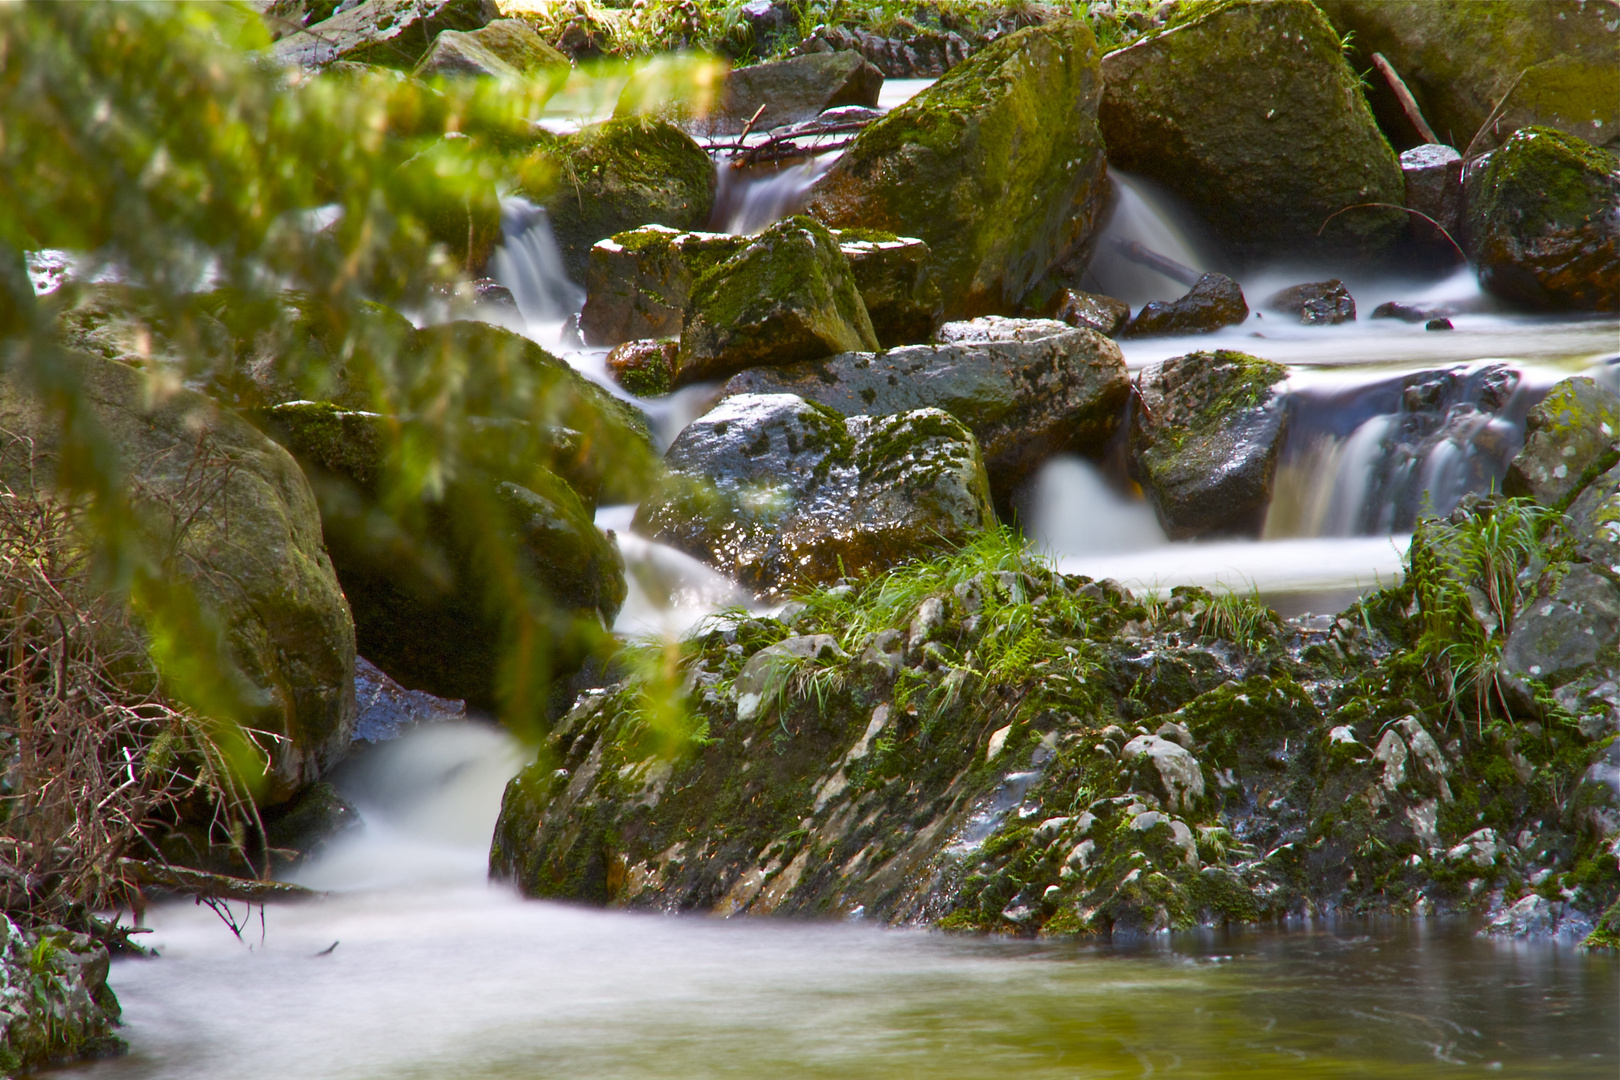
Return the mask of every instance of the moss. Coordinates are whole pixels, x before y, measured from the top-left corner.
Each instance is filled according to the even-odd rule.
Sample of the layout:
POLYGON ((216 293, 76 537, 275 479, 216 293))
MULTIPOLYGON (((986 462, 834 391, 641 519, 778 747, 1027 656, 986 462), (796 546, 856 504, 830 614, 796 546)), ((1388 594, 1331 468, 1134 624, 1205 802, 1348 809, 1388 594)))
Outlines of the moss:
POLYGON ((1594 147, 1579 138, 1548 127, 1522 128, 1492 154, 1485 170, 1481 196, 1471 201, 1470 216, 1481 231, 1491 222, 1510 221, 1527 235, 1548 230, 1577 230, 1615 208, 1616 172, 1620 170, 1620 156, 1594 147))
POLYGON ((899 242, 901 238, 893 233, 871 228, 851 227, 835 231, 835 236, 840 243, 868 243, 879 244, 899 242))

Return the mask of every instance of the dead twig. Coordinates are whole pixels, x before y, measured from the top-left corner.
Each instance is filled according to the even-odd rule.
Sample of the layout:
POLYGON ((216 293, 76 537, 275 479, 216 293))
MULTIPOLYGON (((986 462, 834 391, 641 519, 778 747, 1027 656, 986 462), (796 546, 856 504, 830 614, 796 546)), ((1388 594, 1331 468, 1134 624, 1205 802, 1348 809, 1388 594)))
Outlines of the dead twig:
POLYGON ((1382 202, 1369 202, 1344 207, 1327 217, 1317 231, 1316 235, 1320 236, 1328 223, 1338 216, 1351 210, 1366 208, 1383 208, 1401 210, 1409 214, 1419 217, 1433 225, 1451 244, 1461 257, 1468 258, 1461 246, 1443 225, 1425 213, 1411 208, 1382 202))
POLYGON ((1415 99, 1406 85, 1386 58, 1380 53, 1375 52, 1370 56, 1373 63, 1384 77, 1397 98, 1405 114, 1423 139, 1430 144, 1438 144, 1440 141, 1426 121, 1415 99))

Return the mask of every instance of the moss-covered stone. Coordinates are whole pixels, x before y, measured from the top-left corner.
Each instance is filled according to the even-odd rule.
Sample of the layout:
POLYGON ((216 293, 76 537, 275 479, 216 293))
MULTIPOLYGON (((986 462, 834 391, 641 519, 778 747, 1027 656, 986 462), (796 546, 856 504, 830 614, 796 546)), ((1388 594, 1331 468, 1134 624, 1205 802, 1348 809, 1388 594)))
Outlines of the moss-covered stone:
POLYGON ((10 918, 0 914, 0 1075, 11 1077, 38 1069, 84 1059, 116 1056, 127 1051, 127 1045, 114 1032, 122 1009, 107 980, 110 960, 106 949, 85 936, 52 925, 24 933, 10 918))
POLYGON ((597 242, 590 251, 586 274, 587 301, 581 314, 581 331, 587 344, 613 346, 643 338, 678 337, 682 330, 684 314, 694 280, 750 243, 746 237, 711 233, 681 232, 661 225, 647 225, 597 242))
POLYGON ((713 163, 701 147, 689 136, 668 121, 647 116, 610 120, 544 145, 536 152, 558 165, 557 170, 534 170, 546 179, 541 189, 519 191, 545 204, 569 274, 576 280, 584 280, 590 249, 597 241, 650 223, 682 230, 701 229, 711 214, 717 182, 713 163))
POLYGON ((1470 169, 1466 178, 1466 216, 1470 244, 1482 286, 1500 297, 1535 307, 1603 311, 1620 310, 1620 155, 1592 147, 1580 139, 1548 128, 1530 127, 1519 130, 1485 162, 1470 169))
POLYGON ((1399 164, 1362 97, 1357 77, 1341 55, 1339 36, 1309 0, 1279 0, 1273 3, 1237 2, 1202 8, 1189 20, 1106 56, 1101 64, 1106 87, 1099 114, 1110 163, 1161 182, 1191 204, 1231 254, 1248 262, 1279 258, 1376 259, 1406 232, 1406 215, 1396 208, 1349 208, 1367 203, 1404 204, 1399 164))
POLYGON ((617 346, 607 355, 606 364, 609 372, 618 383, 631 393, 643 397, 652 397, 667 394, 672 389, 678 343, 674 338, 630 340, 617 346))
POLYGON ((1501 489, 1508 495, 1528 497, 1545 506, 1560 507, 1595 477, 1594 468, 1605 472, 1614 462, 1605 460, 1620 437, 1620 396, 1589 377, 1576 377, 1560 381, 1526 416, 1524 449, 1511 461, 1501 489))
POLYGON ((878 343, 848 261, 831 232, 818 222, 802 215, 773 224, 737 253, 704 273, 693 283, 684 315, 674 380, 676 385, 722 377, 746 368, 814 359, 842 352, 877 349, 878 343))
POLYGON ((1520 127, 1538 125, 1556 128, 1602 147, 1620 141, 1620 68, 1614 61, 1620 50, 1620 27, 1610 6, 1578 0, 1492 0, 1488 3, 1421 0, 1320 0, 1319 5, 1340 32, 1349 34, 1359 70, 1371 67, 1371 53, 1382 53, 1397 70, 1440 140, 1464 149, 1479 135, 1477 149, 1498 146, 1520 127), (1488 131, 1479 131, 1499 103, 1504 107, 1488 131))
POLYGON ((1133 412, 1130 440, 1131 469, 1147 492, 1168 535, 1179 539, 1213 532, 1257 534, 1270 498, 1278 456, 1286 429, 1286 414, 1273 387, 1287 378, 1286 368, 1242 353, 1221 350, 1178 357, 1147 369, 1139 380, 1141 408, 1133 412))
POLYGON ((368 0, 279 39, 268 52, 279 63, 319 69, 335 62, 370 64, 410 70, 442 30, 472 31, 500 17, 495 0, 368 0))
POLYGON ((442 30, 411 73, 420 78, 480 76, 520 80, 544 75, 548 71, 565 76, 571 65, 569 59, 548 44, 526 23, 518 19, 496 19, 475 30, 442 30))
POLYGON ((935 84, 862 131, 840 160, 812 189, 806 212, 837 228, 872 228, 923 239, 934 254, 947 318, 1016 311, 1020 300, 1049 268, 1079 253, 1089 242, 1107 191, 1104 158, 1094 116, 1100 93, 1096 43, 1090 31, 1076 19, 1023 30, 999 40, 944 75, 935 84))
POLYGON ((845 230, 835 233, 867 311, 878 343, 887 348, 930 341, 941 322, 944 306, 929 247, 919 239, 897 237, 874 230, 845 230))

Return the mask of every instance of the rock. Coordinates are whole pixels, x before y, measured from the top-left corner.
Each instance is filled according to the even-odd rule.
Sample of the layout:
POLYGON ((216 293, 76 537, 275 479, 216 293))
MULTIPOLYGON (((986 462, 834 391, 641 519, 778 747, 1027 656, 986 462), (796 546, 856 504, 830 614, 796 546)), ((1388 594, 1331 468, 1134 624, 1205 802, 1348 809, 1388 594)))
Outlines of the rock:
MULTIPOLYGON (((321 523, 311 488, 291 456, 235 414, 184 388, 157 391, 151 377, 124 364, 64 350, 59 361, 64 374, 82 385, 87 413, 104 430, 126 474, 138 483, 138 505, 179 529, 180 564, 194 569, 185 576, 205 615, 222 633, 223 655, 241 681, 243 724, 274 736, 269 783, 260 800, 275 804, 317 777, 347 751, 354 721, 354 623, 322 543, 321 523), (206 477, 205 494, 197 495, 199 476, 206 477)), ((9 370, 0 382, 0 429, 33 440, 38 480, 49 483, 61 445, 60 425, 9 370)), ((33 484, 33 479, 8 471, 27 466, 13 457, 5 461, 8 483, 33 484)))
POLYGON ((705 151, 688 135, 669 121, 648 116, 608 120, 542 146, 539 153, 558 162, 564 175, 557 179, 549 168, 539 170, 547 178, 543 189, 519 189, 545 206, 568 273, 576 281, 584 279, 590 249, 597 241, 650 223, 685 231, 703 227, 712 210, 717 181, 714 166, 705 151))
POLYGON ((740 672, 735 683, 738 719, 744 721, 769 714, 787 679, 798 665, 795 661, 810 660, 849 660, 848 654, 839 647, 835 638, 827 634, 792 636, 754 654, 740 672))
POLYGON ((1248 318, 1249 309, 1237 282, 1219 273, 1203 274, 1186 294, 1174 301, 1151 301, 1143 306, 1124 332, 1125 337, 1154 336, 1213 332, 1226 326, 1240 324, 1248 318))
POLYGON ((804 49, 849 50, 862 56, 888 78, 907 79, 936 79, 966 59, 973 50, 973 44, 954 31, 914 33, 904 38, 882 36, 863 28, 819 27, 813 36, 805 42, 804 49))
POLYGON ((761 364, 784 364, 850 351, 878 348, 872 325, 846 259, 832 234, 816 220, 800 216, 776 223, 751 240, 745 248, 707 272, 695 282, 688 300, 674 376, 675 386, 722 376, 761 364))
POLYGON ((1277 459, 1286 431, 1286 412, 1274 387, 1288 376, 1283 367, 1242 353, 1221 351, 1180 356, 1144 370, 1138 381, 1140 403, 1130 435, 1130 469, 1145 488, 1169 537, 1179 539, 1213 533, 1258 534, 1271 494, 1277 459))
POLYGON ((1295 316, 1302 325, 1335 325, 1356 319, 1355 302, 1341 280, 1333 279, 1327 281, 1310 283, 1289 287, 1271 296, 1264 304, 1267 310, 1295 316))
POLYGON ((1425 324, 1425 330, 1430 331, 1446 331, 1454 329, 1454 325, 1449 318, 1441 317, 1428 320, 1425 324))
POLYGON ((1099 115, 1111 165, 1160 181, 1189 203, 1233 256, 1249 264, 1281 257, 1366 261, 1381 257, 1406 231, 1406 215, 1399 210, 1349 207, 1377 202, 1402 206, 1403 191, 1399 164, 1360 94, 1358 78, 1341 54, 1339 36, 1309 0, 1222 3, 1182 24, 1109 54, 1103 60, 1104 94, 1099 115))
POLYGON ((1462 157, 1453 147, 1437 144, 1426 144, 1402 152, 1399 159, 1404 185, 1406 207, 1423 215, 1410 217, 1409 232, 1424 249, 1444 253, 1449 262, 1463 258, 1460 246, 1463 235, 1463 190, 1461 178, 1462 157))
POLYGON ((127 1051, 127 1045, 114 1032, 122 1009, 107 981, 110 965, 109 951, 86 935, 50 925, 25 934, 10 917, 0 913, 0 1025, 0 1069, 10 1076, 84 1058, 114 1057, 127 1051))
POLYGON ((1204 796, 1205 786, 1201 768, 1196 758, 1176 742, 1153 735, 1143 735, 1129 740, 1121 750, 1121 757, 1128 761, 1143 757, 1154 766, 1160 791, 1172 807, 1179 809, 1189 809, 1204 796))
POLYGON ((727 74, 722 92, 717 127, 724 131, 739 131, 763 107, 751 130, 762 132, 780 126, 813 119, 826 109, 848 105, 876 107, 884 75, 857 52, 813 53, 736 69, 727 74))
POLYGON ((1541 895, 1531 893, 1497 914, 1480 933, 1488 936, 1544 940, 1551 938, 1567 942, 1579 942, 1593 930, 1593 921, 1571 905, 1558 901, 1550 901, 1541 895))
POLYGON ((464 701, 443 699, 421 691, 408 690, 363 657, 356 657, 355 689, 357 718, 354 731, 354 740, 370 743, 390 741, 421 724, 466 719, 466 706, 464 701))
POLYGON ((316 781, 286 803, 261 814, 265 829, 265 842, 272 851, 271 862, 273 871, 277 876, 319 854, 334 840, 361 831, 364 827, 360 812, 340 794, 333 785, 325 781, 316 781))
POLYGON ((1478 149, 1494 148, 1520 127, 1535 125, 1556 127, 1598 146, 1620 141, 1620 70, 1613 61, 1620 44, 1620 29, 1610 5, 1571 0, 1506 0, 1485 8, 1411 0, 1323 0, 1319 5, 1340 32, 1350 32, 1359 70, 1369 66, 1371 52, 1381 52, 1395 67, 1440 139, 1464 148, 1479 134, 1478 149), (1503 111, 1488 131, 1479 131, 1506 95, 1503 111))
POLYGON ((499 18, 475 30, 442 30, 411 73, 422 79, 438 76, 481 76, 520 80, 539 75, 548 68, 561 72, 571 67, 569 59, 548 44, 526 23, 519 19, 499 18))
POLYGON ((1059 289, 1040 314, 1045 317, 1055 319, 1077 328, 1090 329, 1109 337, 1118 336, 1126 327, 1130 318, 1129 306, 1116 298, 1069 289, 1059 289))
POLYGON ((1469 242, 1482 286, 1499 297, 1538 308, 1620 311, 1620 161, 1614 153, 1593 148, 1575 137, 1548 128, 1532 127, 1519 130, 1484 163, 1469 169, 1465 189, 1469 242))
POLYGON ((668 393, 672 388, 679 342, 673 338, 631 340, 616 346, 609 353, 606 359, 607 368, 614 380, 631 393, 643 397, 659 396, 668 393))
POLYGON ((1558 507, 1590 480, 1589 470, 1598 465, 1620 438, 1620 396, 1589 377, 1574 377, 1558 383, 1526 416, 1524 449, 1511 461, 1502 485, 1504 494, 1528 497, 1545 506, 1558 507))
POLYGON ((872 228, 922 239, 933 253, 947 317, 1011 311, 1050 268, 1078 254, 1089 244, 1107 191, 1104 155, 1094 116, 1100 89, 1094 36, 1079 20, 1023 30, 996 41, 858 135, 839 161, 812 188, 804 211, 836 228, 872 228))
POLYGON ((441 31, 473 31, 500 17, 495 0, 367 0, 276 41, 269 51, 279 63, 317 69, 337 61, 378 65, 409 70, 425 54, 441 31))
POLYGON ((953 415, 972 431, 981 447, 993 490, 1003 499, 1052 454, 1071 450, 1099 452, 1111 436, 1129 390, 1128 376, 1117 345, 1095 333, 1048 321, 987 319, 945 325, 940 332, 944 344, 909 346, 878 353, 844 353, 825 360, 746 371, 729 380, 723 394, 792 394, 847 414, 880 416, 920 408, 938 408, 953 415))
POLYGON ((850 265, 852 276, 868 313, 878 344, 886 348, 929 341, 938 327, 943 314, 943 301, 933 266, 931 250, 921 240, 866 230, 844 230, 833 233, 850 265))
POLYGON ((1424 322, 1436 318, 1443 317, 1439 310, 1416 308, 1399 302, 1391 301, 1377 306, 1369 317, 1373 319, 1395 318, 1408 323, 1424 322))
POLYGON ((878 417, 849 417, 789 394, 731 396, 680 433, 665 458, 674 475, 667 489, 641 503, 633 529, 719 568, 756 593, 781 593, 804 583, 829 581, 891 566, 922 553, 961 545, 995 522, 979 447, 967 427, 940 410, 925 409, 878 417))

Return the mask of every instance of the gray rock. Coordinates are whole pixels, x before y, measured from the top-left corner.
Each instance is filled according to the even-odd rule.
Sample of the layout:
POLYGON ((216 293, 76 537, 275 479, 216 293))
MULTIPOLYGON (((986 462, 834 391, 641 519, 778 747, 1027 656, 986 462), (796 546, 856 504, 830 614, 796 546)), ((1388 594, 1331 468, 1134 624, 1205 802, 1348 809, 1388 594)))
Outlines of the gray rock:
POLYGON ((1508 495, 1528 497, 1545 506, 1558 506, 1575 493, 1589 478, 1588 471, 1598 465, 1620 438, 1620 396, 1589 377, 1574 377, 1560 382, 1526 416, 1524 448, 1509 465, 1501 490, 1508 495))
POLYGON ((59 926, 47 926, 25 933, 7 916, 0 913, 0 1052, 17 1064, 6 1071, 42 1069, 80 1058, 113 1056, 128 1050, 122 1039, 113 1034, 119 1018, 119 1003, 106 981, 111 963, 108 951, 85 934, 71 932, 59 926))
POLYGON ((473 31, 500 17, 495 0, 368 0, 278 40, 269 51, 280 63, 318 69, 336 61, 370 64, 410 70, 427 51, 441 30, 473 31))
POLYGON ((944 325, 940 333, 942 344, 910 346, 877 353, 845 353, 820 361, 745 371, 727 382, 724 394, 795 394, 849 415, 884 415, 919 408, 940 408, 964 423, 978 439, 994 491, 1002 498, 1053 453, 1075 450, 1098 451, 1112 434, 1130 387, 1119 347, 1096 333, 1049 321, 988 318, 944 325))
POLYGON ((1240 286, 1232 278, 1214 272, 1203 274, 1186 294, 1174 301, 1151 301, 1143 306, 1124 332, 1125 337, 1158 336, 1213 332, 1226 326, 1240 324, 1247 319, 1249 311, 1240 286))
POLYGON ((1110 337, 1118 336, 1130 321, 1129 305, 1112 297, 1070 289, 1060 289, 1042 311, 1042 315, 1078 328, 1090 329, 1110 337))
POLYGON ((1572 565, 1553 591, 1530 602, 1512 630, 1502 654, 1502 668, 1519 678, 1535 679, 1551 687, 1561 686, 1597 663, 1601 651, 1612 648, 1620 636, 1620 587, 1585 563, 1572 565))
POLYGON ((695 282, 687 302, 673 382, 678 385, 725 376, 761 364, 781 365, 842 352, 878 348, 874 331, 848 262, 833 235, 817 221, 800 215, 774 224, 695 282))
POLYGON ((835 26, 819 28, 805 44, 805 50, 848 50, 860 54, 888 78, 935 79, 966 59, 973 50, 973 44, 954 31, 916 33, 903 38, 882 36, 866 29, 835 26))
POLYGON ((1293 316, 1303 325, 1335 325, 1356 319, 1356 304, 1341 280, 1333 279, 1327 281, 1303 284, 1287 288, 1269 297, 1264 306, 1268 310, 1293 316))
POLYGON ((1398 161, 1361 96, 1358 77, 1342 56, 1339 35, 1309 0, 1215 4, 1187 22, 1108 54, 1102 63, 1106 88, 1099 114, 1111 165, 1155 179, 1189 202, 1234 257, 1251 262, 1277 257, 1376 260, 1406 233, 1406 215, 1401 209, 1347 208, 1373 202, 1402 206, 1403 190, 1398 161))
POLYGON ((876 107, 884 75, 855 51, 811 54, 734 69, 727 77, 722 91, 717 127, 723 131, 739 130, 764 106, 752 128, 757 132, 814 118, 826 109, 848 105, 876 107))
POLYGON ((1408 225, 1411 235, 1427 248, 1444 251, 1452 259, 1462 258, 1462 254, 1454 245, 1462 241, 1463 215, 1462 157, 1454 148, 1441 144, 1425 144, 1402 152, 1399 159, 1404 183, 1405 206, 1426 216, 1430 221, 1414 216, 1408 225))
POLYGON ((1242 353, 1220 351, 1179 356, 1144 370, 1139 379, 1139 404, 1129 438, 1131 471, 1144 486, 1168 535, 1178 539, 1213 533, 1257 534, 1270 499, 1278 455, 1286 430, 1286 411, 1273 387, 1286 378, 1286 368, 1242 353))
POLYGON ((411 73, 422 78, 441 76, 480 76, 520 80, 540 74, 549 68, 563 74, 571 67, 569 59, 546 43, 527 23, 517 19, 495 19, 477 30, 442 30, 411 73))
POLYGON ((418 690, 408 690, 363 657, 357 657, 355 674, 356 720, 353 739, 369 743, 390 741, 421 724, 463 719, 466 715, 465 701, 444 699, 418 690))
POLYGON ((1143 735, 1131 739, 1121 750, 1121 758, 1127 761, 1143 759, 1152 763, 1157 776, 1156 793, 1161 794, 1172 808, 1189 809, 1205 795, 1205 785, 1200 764, 1190 752, 1176 742, 1154 735, 1143 735))
POLYGON ((1550 901, 1538 894, 1530 894, 1497 914, 1481 933, 1488 936, 1527 939, 1543 939, 1552 938, 1572 942, 1582 940, 1593 931, 1593 921, 1571 905, 1557 901, 1550 901))
POLYGON ((789 394, 745 395, 730 397, 679 434, 666 457, 673 475, 666 489, 641 503, 633 528, 734 575, 744 586, 760 593, 782 593, 797 585, 885 568, 921 554, 962 544, 995 522, 978 444, 967 427, 940 410, 925 409, 878 417, 849 417, 789 394))
POLYGON ((921 240, 859 230, 834 232, 849 263, 854 281, 865 305, 878 343, 885 348, 930 341, 943 315, 943 302, 928 246, 921 240))

